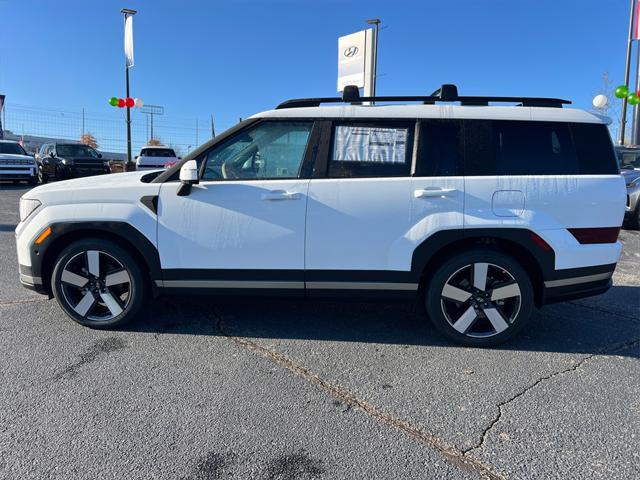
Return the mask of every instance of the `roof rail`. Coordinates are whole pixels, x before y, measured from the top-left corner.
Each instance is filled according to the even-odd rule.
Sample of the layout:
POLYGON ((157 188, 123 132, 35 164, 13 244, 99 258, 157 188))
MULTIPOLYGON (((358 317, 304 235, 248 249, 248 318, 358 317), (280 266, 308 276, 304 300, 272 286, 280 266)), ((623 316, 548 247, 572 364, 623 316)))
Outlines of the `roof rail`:
POLYGON ((517 103, 521 106, 528 107, 544 107, 561 108, 565 104, 571 104, 571 101, 557 98, 527 97, 470 96, 459 96, 456 85, 450 84, 444 84, 429 96, 387 96, 361 97, 358 88, 352 85, 346 86, 341 97, 304 98, 287 100, 279 104, 275 109, 282 109, 306 107, 316 107, 324 103, 349 103, 356 106, 364 102, 420 102, 433 105, 437 102, 458 102, 465 106, 488 106, 490 102, 501 103, 517 103))

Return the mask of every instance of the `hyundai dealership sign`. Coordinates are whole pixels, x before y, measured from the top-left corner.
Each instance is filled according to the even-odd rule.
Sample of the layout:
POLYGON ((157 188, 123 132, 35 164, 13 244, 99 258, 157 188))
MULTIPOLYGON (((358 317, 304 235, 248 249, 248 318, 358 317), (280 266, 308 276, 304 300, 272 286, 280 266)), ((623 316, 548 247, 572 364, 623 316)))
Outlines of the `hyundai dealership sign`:
POLYGON ((372 68, 374 56, 374 36, 373 29, 368 29, 338 38, 338 75, 337 88, 339 92, 343 91, 344 87, 348 85, 354 85, 365 90, 365 96, 372 83, 372 68))

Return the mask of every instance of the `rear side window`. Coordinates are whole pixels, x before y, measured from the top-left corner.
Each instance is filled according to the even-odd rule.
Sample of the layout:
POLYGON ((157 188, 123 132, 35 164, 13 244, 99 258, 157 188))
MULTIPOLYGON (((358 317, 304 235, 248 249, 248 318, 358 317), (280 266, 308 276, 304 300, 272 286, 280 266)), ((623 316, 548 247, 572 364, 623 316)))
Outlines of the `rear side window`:
POLYGON ((176 157, 175 153, 172 149, 164 148, 156 148, 152 149, 142 149, 140 156, 155 157, 176 157))
POLYGON ((396 124, 392 123, 347 123, 334 125, 332 147, 327 176, 337 178, 409 176, 413 144, 413 123, 396 124))
POLYGON ((466 120, 464 124, 465 136, 465 175, 566 175, 589 174, 618 174, 616 158, 606 125, 577 123, 522 121, 496 121, 466 120))
POLYGON ((468 133, 466 141, 467 175, 554 175, 578 173, 578 163, 568 124, 557 122, 510 121, 493 121, 483 122, 467 121, 468 133))
POLYGON ((579 164, 579 173, 584 174, 618 174, 619 171, 613 146, 607 126, 602 124, 572 123, 570 126, 577 155, 579 164))
POLYGON ((420 122, 420 131, 418 139, 418 151, 415 170, 415 176, 429 176, 429 177, 462 175, 462 169, 464 154, 464 138, 462 128, 462 122, 458 120, 425 120, 420 122))

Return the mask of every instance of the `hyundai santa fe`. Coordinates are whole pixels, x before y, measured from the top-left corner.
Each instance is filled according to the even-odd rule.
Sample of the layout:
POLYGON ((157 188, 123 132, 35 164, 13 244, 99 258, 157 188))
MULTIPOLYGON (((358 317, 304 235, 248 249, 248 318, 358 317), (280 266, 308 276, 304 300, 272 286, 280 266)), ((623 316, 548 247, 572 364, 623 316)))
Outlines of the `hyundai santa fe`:
POLYGON ((431 96, 362 98, 355 87, 347 87, 341 98, 294 99, 244 121, 205 144, 165 171, 137 172, 61 182, 35 188, 20 200, 20 222, 16 230, 20 277, 24 286, 56 298, 61 308, 76 322, 94 328, 115 328, 136 317, 148 299, 166 293, 202 292, 214 295, 284 295, 302 297, 338 297, 417 302, 440 333, 461 344, 481 347, 505 342, 525 326, 535 308, 554 302, 601 294, 609 289, 622 246, 617 240, 625 209, 625 188, 604 117, 581 110, 562 108, 569 101, 549 98, 459 96, 456 86, 444 85, 431 96))

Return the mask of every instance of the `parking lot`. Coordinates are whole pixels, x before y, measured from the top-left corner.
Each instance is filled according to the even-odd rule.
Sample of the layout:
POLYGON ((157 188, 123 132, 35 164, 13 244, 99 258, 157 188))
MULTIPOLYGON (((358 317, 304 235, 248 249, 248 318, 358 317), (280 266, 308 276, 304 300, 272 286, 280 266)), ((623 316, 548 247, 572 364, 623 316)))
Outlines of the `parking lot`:
POLYGON ((201 297, 157 299, 140 320, 120 331, 97 331, 80 327, 65 316, 56 303, 19 286, 13 231, 18 221, 18 199, 28 188, 4 184, 0 188, 0 478, 155 478, 159 479, 254 478, 259 479, 356 478, 640 478, 640 236, 637 231, 623 231, 624 252, 614 277, 614 287, 603 296, 549 306, 538 312, 522 336, 500 349, 477 349, 458 347, 442 339, 418 313, 403 305, 232 299, 211 301, 201 297))

